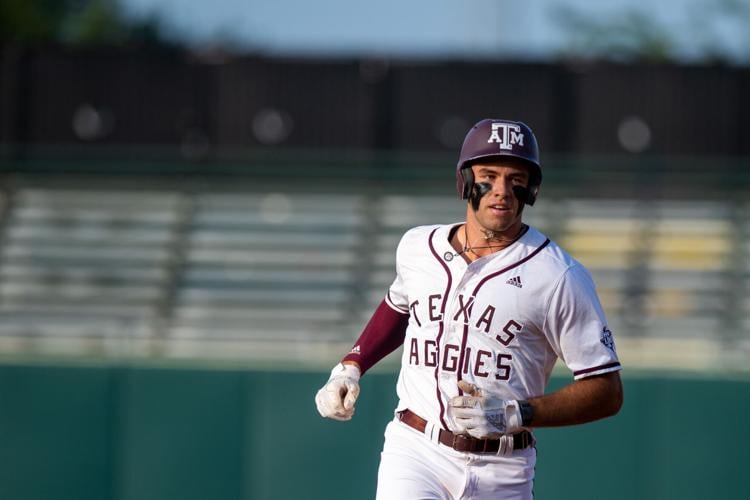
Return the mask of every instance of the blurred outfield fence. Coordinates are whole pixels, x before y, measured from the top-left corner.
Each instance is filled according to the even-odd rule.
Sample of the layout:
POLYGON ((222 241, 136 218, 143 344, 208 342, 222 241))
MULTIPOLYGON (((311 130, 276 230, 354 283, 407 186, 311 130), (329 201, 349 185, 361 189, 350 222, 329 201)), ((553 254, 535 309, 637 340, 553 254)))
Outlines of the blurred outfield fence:
MULTIPOLYGON (((376 371, 365 375, 355 417, 346 423, 319 418, 312 397, 327 377, 327 371, 234 369, 210 370, 111 363, 104 365, 0 365, 0 484, 3 500, 360 500, 373 499, 385 424, 393 418, 395 374, 376 371)), ((749 381, 691 377, 637 376, 625 366, 625 405, 617 417, 582 426, 538 430, 535 498, 543 500, 704 500, 708 498, 735 499, 745 498, 744 472, 750 431, 743 418, 750 409, 746 397, 749 381)), ((551 390, 569 382, 569 376, 552 378, 551 390)))

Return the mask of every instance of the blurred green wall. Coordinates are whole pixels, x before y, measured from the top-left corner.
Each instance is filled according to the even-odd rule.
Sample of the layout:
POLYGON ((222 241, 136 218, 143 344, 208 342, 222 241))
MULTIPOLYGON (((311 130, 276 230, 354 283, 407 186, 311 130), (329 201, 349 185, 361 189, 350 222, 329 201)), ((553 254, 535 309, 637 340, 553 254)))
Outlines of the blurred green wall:
MULTIPOLYGON (((317 414, 312 397, 328 373, 312 373, 115 366, 93 367, 0 365, 0 498, 7 500, 118 500, 373 499, 383 430, 395 405, 395 374, 369 373, 362 381, 362 394, 354 420, 347 423, 322 420, 317 414)), ((536 499, 706 499, 745 498, 746 487, 739 485, 749 455, 750 433, 742 420, 750 411, 750 381, 657 376, 626 376, 626 403, 618 417, 580 427, 539 430, 536 499)), ((553 388, 567 381, 556 377, 553 388)))

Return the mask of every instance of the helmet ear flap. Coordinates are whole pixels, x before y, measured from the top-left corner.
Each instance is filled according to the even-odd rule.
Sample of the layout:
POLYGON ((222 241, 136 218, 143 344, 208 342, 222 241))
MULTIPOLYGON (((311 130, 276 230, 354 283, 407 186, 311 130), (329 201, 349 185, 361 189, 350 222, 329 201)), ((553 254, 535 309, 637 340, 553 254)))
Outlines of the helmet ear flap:
POLYGON ((473 172, 470 166, 466 166, 460 169, 460 175, 463 180, 463 184, 461 194, 461 199, 465 199, 467 200, 471 197, 472 191, 474 184, 474 177, 473 172))
POLYGON ((537 184, 535 185, 530 185, 527 190, 527 194, 525 203, 531 206, 533 206, 537 198, 540 186, 537 184))
POLYGON ((531 173, 529 181, 528 190, 528 194, 526 203, 529 205, 533 205, 537 198, 542 180, 542 175, 541 168, 536 164, 531 164, 531 173))
POLYGON ((522 205, 533 205, 536 199, 537 194, 539 186, 538 185, 522 186, 518 185, 513 187, 513 192, 516 198, 520 201, 522 205))

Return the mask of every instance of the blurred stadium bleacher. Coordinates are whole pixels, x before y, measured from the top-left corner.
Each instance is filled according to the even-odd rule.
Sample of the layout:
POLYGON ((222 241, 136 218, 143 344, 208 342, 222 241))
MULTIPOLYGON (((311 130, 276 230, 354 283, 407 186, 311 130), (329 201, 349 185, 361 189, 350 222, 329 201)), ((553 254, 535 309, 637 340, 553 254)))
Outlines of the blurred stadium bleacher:
MULTIPOLYGON (((325 361, 350 346, 394 277, 395 248, 402 233, 411 226, 463 220, 463 206, 453 196, 426 192, 414 195, 373 189, 351 194, 329 190, 220 190, 208 183, 199 189, 173 185, 156 189, 70 188, 32 182, 4 191, 0 272, 0 354, 58 354, 184 358, 325 361)), ((564 196, 552 189, 527 214, 527 221, 548 234, 591 269, 613 330, 631 363, 652 367, 705 368, 721 360, 741 359, 749 346, 750 302, 746 297, 750 259, 748 206, 731 200, 609 199, 564 196)))

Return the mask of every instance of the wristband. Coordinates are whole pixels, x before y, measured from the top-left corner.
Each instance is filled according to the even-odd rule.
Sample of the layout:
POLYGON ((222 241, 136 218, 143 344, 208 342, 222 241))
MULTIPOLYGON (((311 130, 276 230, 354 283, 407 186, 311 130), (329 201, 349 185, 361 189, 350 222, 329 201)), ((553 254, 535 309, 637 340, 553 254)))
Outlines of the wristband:
POLYGON ((330 379, 336 376, 343 376, 357 380, 359 380, 361 375, 360 369, 355 365, 349 363, 345 364, 340 362, 336 365, 333 368, 330 375, 330 379))
POLYGON ((532 424, 534 416, 534 410, 532 405, 526 400, 519 400, 518 404, 521 414, 522 424, 525 428, 532 424))

